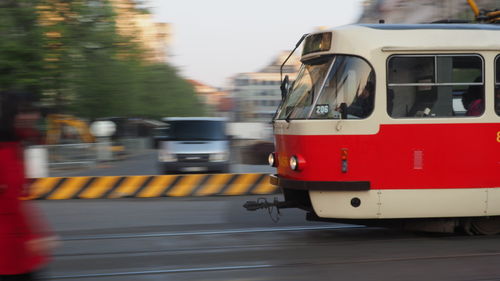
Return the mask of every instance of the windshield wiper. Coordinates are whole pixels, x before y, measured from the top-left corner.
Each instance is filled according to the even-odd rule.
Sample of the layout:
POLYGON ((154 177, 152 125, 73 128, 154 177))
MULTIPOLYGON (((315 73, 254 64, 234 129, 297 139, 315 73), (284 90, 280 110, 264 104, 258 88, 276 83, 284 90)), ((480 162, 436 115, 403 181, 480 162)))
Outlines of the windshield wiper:
MULTIPOLYGON (((307 33, 305 34, 303 34, 303 35, 296 44, 294 49, 292 50, 288 56, 283 62, 280 67, 280 80, 283 85, 283 76, 282 78, 283 72, 283 68, 286 63, 288 60, 300 45, 305 38, 310 34, 307 33)), ((271 123, 274 123, 278 113, 279 109, 284 101, 284 97, 282 95, 282 100, 279 107, 278 108, 273 117, 271 123)), ((285 119, 287 122, 288 123, 289 122, 290 112, 285 119)))
POLYGON ((309 93, 310 93, 311 97, 311 108, 314 104, 315 98, 314 99, 315 95, 315 86, 313 83, 313 85, 309 93))
MULTIPOLYGON (((311 96, 311 109, 314 103, 315 88, 314 84, 309 92, 308 90, 308 92, 307 96, 311 96)), ((292 114, 296 109, 298 107, 294 107, 287 115, 285 119, 285 120, 288 124, 290 122, 290 118, 292 114)))
MULTIPOLYGON (((291 114, 295 111, 296 107, 294 107, 290 110, 289 114, 288 112, 284 120, 288 123, 290 122, 290 120, 291 114)), ((286 108, 285 109, 286 111, 286 108)))
POLYGON ((280 67, 280 79, 283 83, 282 72, 283 74, 283 68, 285 64, 295 51, 300 45, 305 38, 310 34, 307 33, 305 34, 303 34, 303 35, 300 39, 296 44, 295 47, 290 53, 286 59, 285 59, 280 67))

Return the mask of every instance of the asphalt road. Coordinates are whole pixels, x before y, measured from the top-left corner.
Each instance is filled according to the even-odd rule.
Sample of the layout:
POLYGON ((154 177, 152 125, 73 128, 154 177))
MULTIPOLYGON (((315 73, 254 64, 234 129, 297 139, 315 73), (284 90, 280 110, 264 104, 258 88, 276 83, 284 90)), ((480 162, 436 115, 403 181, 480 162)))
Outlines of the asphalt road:
MULTIPOLYGON (((158 175, 160 172, 157 166, 157 151, 152 149, 146 150, 121 160, 99 163, 95 166, 91 167, 79 166, 72 166, 50 170, 50 176, 55 177, 97 176, 115 176, 138 175, 158 175)), ((229 173, 274 173, 275 169, 266 165, 252 165, 240 164, 239 159, 233 158, 229 173)))
POLYGON ((201 198, 178 198, 46 201, 37 202, 63 241, 63 245, 57 250, 49 271, 52 280, 283 280, 495 280, 500 280, 500 236, 476 236, 416 234, 391 229, 358 227, 336 224, 314 223, 305 221, 303 212, 292 209, 283 210, 279 223, 272 222, 265 211, 249 212, 240 207, 244 202, 256 197, 205 197, 201 198))

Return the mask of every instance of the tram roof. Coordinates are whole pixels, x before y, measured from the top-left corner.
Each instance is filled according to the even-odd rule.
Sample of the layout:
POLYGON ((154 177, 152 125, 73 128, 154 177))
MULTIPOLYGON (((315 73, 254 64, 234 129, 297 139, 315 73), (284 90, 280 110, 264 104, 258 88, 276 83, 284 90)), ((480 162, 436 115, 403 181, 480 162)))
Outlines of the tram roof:
POLYGON ((500 25, 488 24, 357 24, 357 26, 366 27, 374 29, 385 30, 495 30, 500 31, 500 25))
POLYGON ((384 52, 413 52, 438 51, 461 52, 500 51, 500 25, 486 24, 353 24, 313 33, 318 34, 328 32, 332 33, 332 46, 330 50, 325 52, 320 52, 304 55, 302 60, 322 54, 335 53, 352 54, 364 56, 369 56, 374 51, 378 50, 384 52))

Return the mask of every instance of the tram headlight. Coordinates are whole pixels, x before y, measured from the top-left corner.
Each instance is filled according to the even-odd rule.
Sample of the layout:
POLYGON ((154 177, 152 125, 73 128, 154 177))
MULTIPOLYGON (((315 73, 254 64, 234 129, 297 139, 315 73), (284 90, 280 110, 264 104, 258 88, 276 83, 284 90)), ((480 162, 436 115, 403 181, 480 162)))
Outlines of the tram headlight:
POLYGON ((295 171, 301 171, 305 169, 306 163, 305 159, 302 156, 298 155, 294 155, 290 157, 289 164, 290 168, 295 171))
POLYGON ((277 167, 278 165, 276 154, 276 153, 272 152, 274 153, 270 153, 268 157, 268 162, 271 167, 277 167))
POLYGON ((290 159, 289 164, 290 164, 290 168, 295 171, 297 171, 299 168, 299 161, 297 157, 296 156, 292 156, 290 159))

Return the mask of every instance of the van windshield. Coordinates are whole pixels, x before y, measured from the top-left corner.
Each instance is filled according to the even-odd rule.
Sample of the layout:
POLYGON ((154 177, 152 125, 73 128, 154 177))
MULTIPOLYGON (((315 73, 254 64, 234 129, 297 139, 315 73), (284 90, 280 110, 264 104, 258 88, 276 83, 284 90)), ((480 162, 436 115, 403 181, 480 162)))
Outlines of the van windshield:
POLYGON ((200 120, 180 120, 178 121, 169 121, 168 135, 169 139, 179 141, 202 140, 210 141, 215 140, 225 140, 225 129, 224 122, 220 121, 200 120))

